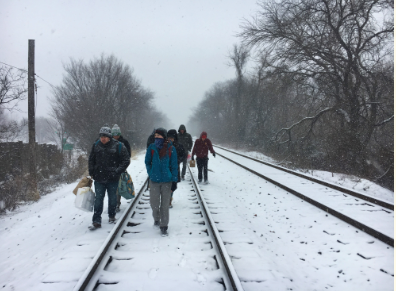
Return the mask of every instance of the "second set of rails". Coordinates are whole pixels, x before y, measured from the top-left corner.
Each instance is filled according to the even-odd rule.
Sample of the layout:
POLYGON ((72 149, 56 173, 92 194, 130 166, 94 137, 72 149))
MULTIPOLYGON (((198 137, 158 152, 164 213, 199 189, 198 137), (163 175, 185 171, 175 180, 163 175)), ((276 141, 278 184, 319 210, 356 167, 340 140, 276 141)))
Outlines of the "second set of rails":
MULTIPOLYGON (((242 164, 235 161, 235 159, 231 158, 217 152, 217 154, 225 159, 254 174, 259 177, 264 179, 292 194, 338 218, 349 224, 391 246, 394 247, 394 238, 387 234, 361 221, 343 213, 336 208, 320 202, 311 196, 307 195, 301 191, 297 191, 292 187, 282 182, 277 181, 269 175, 254 170, 242 164)), ((273 164, 264 162, 219 146, 214 146, 230 153, 253 161, 300 178, 310 181, 314 184, 322 185, 339 192, 345 197, 353 197, 355 201, 362 204, 362 205, 371 207, 374 206, 367 203, 368 202, 374 204, 381 213, 387 213, 388 219, 393 220, 394 206, 393 204, 365 195, 359 193, 324 181, 307 176, 273 164)), ((371 215, 374 216, 376 212, 367 212, 371 215)))

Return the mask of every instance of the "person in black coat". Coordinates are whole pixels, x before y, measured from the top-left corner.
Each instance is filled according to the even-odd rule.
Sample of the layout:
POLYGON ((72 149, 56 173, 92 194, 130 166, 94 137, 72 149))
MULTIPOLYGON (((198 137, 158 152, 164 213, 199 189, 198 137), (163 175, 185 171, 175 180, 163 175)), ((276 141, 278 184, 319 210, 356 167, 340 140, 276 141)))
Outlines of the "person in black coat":
MULTIPOLYGON (((177 153, 178 169, 178 182, 182 181, 181 180, 180 173, 180 164, 183 162, 187 155, 187 153, 183 146, 178 141, 178 135, 176 130, 174 129, 172 129, 168 131, 167 136, 168 141, 172 142, 172 144, 175 148, 177 153)), ((172 208, 172 206, 173 194, 174 190, 171 195, 170 207, 172 208)), ((177 189, 176 187, 175 191, 177 189)))
POLYGON ((108 194, 108 208, 109 222, 111 223, 115 222, 115 218, 117 201, 116 192, 118 187, 118 183, 121 175, 127 168, 130 162, 130 156, 125 146, 120 142, 112 138, 111 129, 107 126, 101 127, 99 134, 101 138, 93 144, 91 152, 89 156, 89 174, 95 181, 95 197, 93 221, 93 227, 97 228, 101 227, 101 215, 103 211, 103 202, 106 190, 108 194))
POLYGON ((193 143, 192 142, 192 138, 190 134, 188 133, 187 133, 185 125, 181 124, 178 131, 178 141, 184 148, 187 153, 186 153, 184 161, 183 159, 183 164, 181 176, 182 180, 184 180, 185 172, 186 174, 187 165, 187 161, 188 151, 192 152, 191 151, 193 143))
POLYGON ((149 145, 155 142, 155 136, 154 138, 155 132, 155 127, 152 133, 148 138, 147 143, 147 147, 148 149, 149 145))
MULTIPOLYGON (((129 154, 129 157, 131 157, 131 148, 129 142, 121 135, 121 131, 119 126, 116 124, 115 123, 112 129, 112 134, 113 138, 123 143, 127 150, 129 154)), ((117 195, 117 203, 116 212, 119 212, 120 210, 121 200, 121 196, 119 195, 117 195)))

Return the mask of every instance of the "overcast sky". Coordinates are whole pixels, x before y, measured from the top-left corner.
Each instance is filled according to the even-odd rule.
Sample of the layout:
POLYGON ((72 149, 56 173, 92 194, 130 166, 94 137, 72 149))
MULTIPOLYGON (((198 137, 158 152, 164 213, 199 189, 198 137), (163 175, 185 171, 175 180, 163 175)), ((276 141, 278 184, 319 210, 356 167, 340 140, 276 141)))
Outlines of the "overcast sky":
MULTIPOLYGON (((250 19, 259 8, 255 0, 214 0, 178 1, 174 0, 142 1, 135 0, 113 1, 60 1, 52 0, 18 1, 0 0, 0 61, 21 68, 27 69, 28 39, 35 39, 35 54, 36 74, 55 86, 60 84, 64 73, 63 64, 68 63, 71 58, 88 61, 103 54, 113 55, 132 68, 136 77, 141 81, 142 85, 155 93, 155 103, 158 109, 165 113, 175 127, 182 123, 187 123, 192 108, 201 101, 205 93, 214 83, 227 80, 235 76, 234 68, 228 66, 227 56, 233 45, 240 42, 236 35, 240 30, 239 26, 244 18, 250 19)), ((38 103, 36 116, 46 116, 49 111, 49 100, 51 96, 51 87, 38 78, 38 103)), ((27 101, 19 107, 27 112, 27 101)))

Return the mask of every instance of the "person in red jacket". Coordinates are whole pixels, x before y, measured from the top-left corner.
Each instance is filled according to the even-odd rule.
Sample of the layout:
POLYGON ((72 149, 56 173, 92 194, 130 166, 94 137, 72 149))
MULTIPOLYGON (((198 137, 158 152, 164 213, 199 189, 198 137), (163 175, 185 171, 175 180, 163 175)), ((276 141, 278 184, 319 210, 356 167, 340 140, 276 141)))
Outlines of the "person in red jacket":
POLYGON ((209 184, 208 179, 208 149, 212 153, 215 158, 215 152, 213 149, 211 141, 207 138, 207 134, 204 130, 200 136, 200 138, 195 141, 192 153, 192 160, 194 160, 194 155, 196 155, 197 156, 196 161, 197 161, 198 173, 198 183, 202 183, 202 169, 204 172, 204 184, 209 184))

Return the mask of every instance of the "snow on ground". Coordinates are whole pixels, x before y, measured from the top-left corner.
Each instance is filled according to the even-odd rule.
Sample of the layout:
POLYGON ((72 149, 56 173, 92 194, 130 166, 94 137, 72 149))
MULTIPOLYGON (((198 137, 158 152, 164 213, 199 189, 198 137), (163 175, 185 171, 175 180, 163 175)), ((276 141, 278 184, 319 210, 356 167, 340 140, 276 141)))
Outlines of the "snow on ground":
POLYGON ((394 252, 392 248, 302 200, 291 194, 236 166, 220 157, 209 157, 209 179, 212 184, 202 186, 204 198, 211 202, 223 202, 220 207, 213 209, 215 221, 219 221, 217 228, 224 231, 220 234, 225 242, 241 237, 240 243, 226 244, 227 251, 233 259, 235 268, 243 283, 245 290, 365 290, 393 290, 394 252), (250 257, 256 257, 253 265, 250 257), (364 255, 365 259, 357 254, 364 255), (381 269, 390 273, 386 274, 381 269))
MULTIPOLYGON (((40 282, 69 282, 73 280, 77 281, 85 270, 112 228, 115 224, 107 224, 107 198, 105 198, 104 212, 102 216, 103 222, 101 231, 90 232, 87 227, 92 223, 92 213, 84 212, 74 207, 75 196, 72 192, 78 182, 63 185, 54 192, 42 197, 37 203, 22 206, 15 211, 0 217, 0 244, 2 248, 0 255, 0 281, 2 290, 54 290, 54 285, 50 284, 45 288, 40 282), (74 266, 62 264, 63 259, 70 256, 75 257, 75 261, 67 259, 68 264, 72 261, 74 266), (66 276, 62 270, 74 270, 66 276)), ((136 190, 140 189, 147 176, 143 160, 145 156, 141 155, 132 160, 128 170, 132 177, 136 190)), ((75 283, 63 283, 63 290, 72 290, 75 283)), ((128 205, 123 198, 120 209, 125 209, 128 205)))
MULTIPOLYGON (((274 290, 393 290, 394 252, 392 248, 269 183, 219 157, 209 157, 209 175, 210 185, 201 185, 205 199, 210 202, 211 212, 224 241, 227 249, 233 261, 236 271, 242 280, 245 291, 274 290)), ((23 206, 16 211, 0 217, 0 243, 2 250, 0 257, 0 279, 2 290, 71 290, 97 252, 114 225, 106 224, 107 203, 104 208, 102 229, 91 232, 86 228, 91 222, 92 213, 85 213, 75 208, 73 190, 77 182, 62 186, 56 191, 43 197, 37 203, 23 206)), ((186 236, 184 228, 189 222, 183 213, 187 208, 183 199, 187 199, 182 186, 175 194, 174 207, 170 212, 169 237, 163 238, 152 227, 149 210, 145 217, 146 223, 138 226, 146 231, 146 239, 132 240, 130 251, 145 263, 123 268, 144 268, 151 271, 132 274, 134 285, 120 283, 119 287, 124 286, 128 289, 117 289, 115 285, 101 286, 101 290, 159 290, 150 288, 163 279, 169 265, 174 264, 174 270, 193 271, 188 278, 181 275, 171 289, 175 291, 183 290, 192 274, 197 274, 196 281, 209 288, 210 278, 205 276, 209 264, 193 265, 193 259, 202 255, 201 250, 194 250, 194 241, 186 236), (154 259, 144 261, 143 250, 147 250, 154 259), (140 282, 139 278, 151 279, 147 285, 140 282), (181 251, 190 252, 183 257, 181 251)), ((147 177, 143 153, 133 159, 128 169, 138 191, 147 177)), ((123 200, 121 207, 124 211, 128 204, 123 200)), ((198 170, 194 167, 193 172, 195 176, 198 170)), ((116 267, 113 276, 118 276, 116 267)))
MULTIPOLYGON (((394 192, 370 181, 369 180, 350 175, 338 173, 334 173, 326 171, 314 170, 303 170, 299 169, 295 171, 308 175, 320 180, 334 184, 342 187, 348 189, 358 192, 364 195, 367 195, 378 198, 387 202, 394 203, 394 192)), ((271 158, 259 152, 253 151, 236 150, 228 147, 222 146, 222 147, 247 156, 260 160, 264 162, 271 163, 277 165, 277 162, 271 158)))
POLYGON ((377 230, 391 238, 394 238, 394 213, 380 206, 374 205, 358 198, 348 195, 344 196, 342 192, 332 189, 320 184, 309 181, 295 175, 283 171, 229 152, 222 149, 217 149, 218 153, 259 173, 308 197, 326 206, 362 223, 367 226, 377 230))

